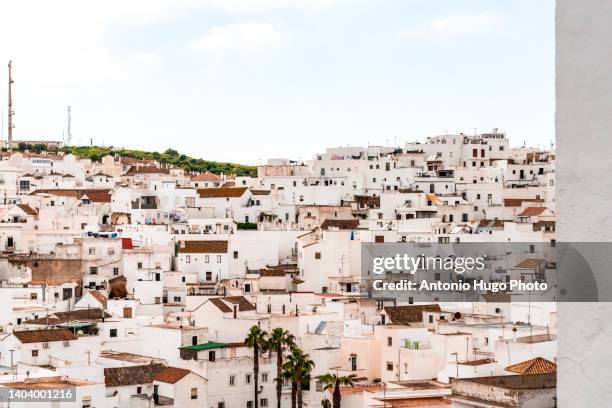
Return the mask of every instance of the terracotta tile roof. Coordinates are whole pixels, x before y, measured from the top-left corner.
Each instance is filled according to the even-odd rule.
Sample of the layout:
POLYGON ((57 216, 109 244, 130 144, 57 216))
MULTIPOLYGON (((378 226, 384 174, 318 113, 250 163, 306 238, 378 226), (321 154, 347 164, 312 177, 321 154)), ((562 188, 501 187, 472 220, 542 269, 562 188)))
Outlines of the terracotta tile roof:
POLYGON ((152 383, 156 375, 166 367, 161 364, 149 364, 147 365, 143 365, 120 367, 104 368, 105 386, 108 387, 112 387, 152 383))
POLYGON ((261 190, 254 189, 250 190, 252 194, 258 196, 256 195, 262 196, 269 195, 271 191, 269 190, 261 190))
POLYGON ((98 192, 89 192, 85 194, 84 194, 82 198, 85 197, 89 198, 92 202, 111 202, 112 196, 112 195, 108 193, 98 192))
POLYGON ((510 366, 505 368, 506 371, 522 374, 551 374, 557 372, 557 366, 555 363, 540 357, 539 357, 516 364, 510 366))
POLYGON ((286 274, 284 270, 274 269, 261 269, 260 272, 260 276, 263 277, 284 277, 286 274))
POLYGON ((483 220, 485 219, 479 221, 479 227, 484 228, 503 228, 505 223, 505 222, 509 222, 505 220, 493 219, 495 220, 483 220))
POLYGON ((380 401, 385 401, 378 404, 392 408, 420 408, 439 407, 445 405, 451 406, 452 401, 446 398, 442 397, 421 397, 417 398, 390 398, 386 400, 380 398, 376 398, 380 401))
POLYGON ((107 298, 100 292, 96 290, 90 290, 88 293, 90 294, 97 300, 106 308, 107 304, 107 298))
POLYGON ((511 300, 511 295, 508 293, 496 292, 498 293, 488 292, 490 293, 483 294, 482 297, 486 302, 491 303, 509 303, 511 300))
POLYGON ((321 229, 326 230, 330 228, 336 228, 342 230, 352 230, 357 228, 359 224, 359 220, 355 219, 338 219, 334 220, 330 219, 326 219, 321 225, 321 229))
POLYGON ((160 168, 153 166, 131 166, 128 171, 123 175, 125 176, 129 176, 137 174, 169 174, 169 170, 168 169, 160 168))
POLYGON ((523 202, 536 202, 540 203, 545 201, 542 199, 532 199, 512 198, 506 198, 508 199, 504 199, 504 206, 507 207, 521 207, 523 202))
POLYGON ((532 216, 537 216, 542 214, 548 208, 544 207, 527 207, 522 213, 517 216, 519 216, 523 217, 532 216))
POLYGON ((180 241, 178 251, 180 253, 227 253, 228 249, 228 241, 216 240, 201 240, 199 241, 180 241))
POLYGON ((233 296, 229 297, 225 297, 221 299, 223 300, 233 304, 237 304, 239 306, 239 310, 242 311, 251 311, 256 310, 255 306, 248 301, 244 296, 233 296))
POLYGON ((224 313, 228 313, 232 312, 232 309, 219 298, 212 298, 208 300, 222 312, 224 313))
POLYGON ((415 305, 393 306, 388 306, 384 308, 384 310, 393 324, 411 325, 409 323, 419 323, 423 321, 423 312, 440 312, 442 308, 437 304, 431 304, 429 305, 415 305))
POLYGON ((106 188, 104 189, 38 189, 29 194, 31 195, 42 194, 48 194, 58 196, 79 198, 84 195, 97 194, 110 194, 110 188, 106 188))
POLYGON ((544 263, 544 260, 538 259, 534 259, 528 258, 530 259, 526 259, 522 260, 518 265, 517 263, 516 267, 519 268, 533 269, 537 268, 544 263))
POLYGON ((52 313, 47 316, 28 320, 25 322, 29 324, 48 325, 55 325, 75 321, 98 321, 102 319, 103 313, 105 318, 111 317, 111 315, 98 308, 92 308, 88 309, 81 309, 63 312, 56 312, 52 313))
POLYGON ((22 343, 54 342, 59 341, 76 340, 77 336, 67 329, 41 329, 37 330, 26 330, 13 332, 14 336, 22 343))
POLYGON ((197 189, 197 193, 199 194, 201 198, 231 198, 240 197, 247 191, 247 187, 236 187, 238 188, 230 187, 221 187, 219 188, 209 188, 197 189))
POLYGON ((256 310, 256 307, 252 304, 243 296, 229 296, 231 297, 216 298, 212 298, 208 300, 212 303, 220 310, 224 313, 229 313, 233 311, 233 309, 227 303, 238 305, 238 311, 251 311, 256 310))
POLYGON ((191 176, 191 180, 194 181, 221 181, 221 177, 220 176, 213 173, 207 172, 204 173, 191 176))
POLYGON ((37 211, 30 207, 29 205, 25 204, 17 204, 18 207, 28 215, 34 215, 32 216, 38 215, 37 211))
POLYGON ((175 367, 165 367, 155 375, 154 380, 171 384, 175 383, 184 377, 192 371, 175 367))

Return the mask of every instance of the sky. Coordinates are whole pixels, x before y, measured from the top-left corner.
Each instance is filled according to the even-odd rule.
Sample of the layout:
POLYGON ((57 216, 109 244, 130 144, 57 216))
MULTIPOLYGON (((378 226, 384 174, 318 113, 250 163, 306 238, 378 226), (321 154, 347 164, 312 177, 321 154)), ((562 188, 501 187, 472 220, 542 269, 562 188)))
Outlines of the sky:
POLYGON ((505 131, 513 144, 549 147, 554 137, 554 0, 207 0, 1 1, 0 6, 0 108, 3 113, 2 138, 7 135, 7 62, 13 60, 15 126, 13 139, 61 140, 66 131, 67 105, 72 107, 72 144, 90 144, 160 151, 170 148, 204 159, 259 164, 272 157, 307 160, 327 147, 402 144, 440 134, 485 132, 495 128, 505 131))

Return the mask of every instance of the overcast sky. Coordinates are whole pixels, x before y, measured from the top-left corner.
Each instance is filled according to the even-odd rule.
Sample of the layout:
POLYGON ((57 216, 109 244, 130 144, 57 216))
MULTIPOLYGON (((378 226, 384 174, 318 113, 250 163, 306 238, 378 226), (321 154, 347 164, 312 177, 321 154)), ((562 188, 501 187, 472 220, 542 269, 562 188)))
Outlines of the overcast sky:
POLYGON ((206 159, 255 164, 270 157, 308 158, 327 147, 343 145, 382 145, 416 140, 442 133, 486 131, 496 127, 506 131, 514 144, 549 146, 554 136, 554 0, 531 1, 387 0, 175 0, 35 1, 21 0, 0 2, 0 46, 3 135, 6 139, 6 62, 14 60, 15 139, 60 139, 66 126, 66 106, 73 106, 72 144, 100 144, 161 151, 169 147, 206 159))

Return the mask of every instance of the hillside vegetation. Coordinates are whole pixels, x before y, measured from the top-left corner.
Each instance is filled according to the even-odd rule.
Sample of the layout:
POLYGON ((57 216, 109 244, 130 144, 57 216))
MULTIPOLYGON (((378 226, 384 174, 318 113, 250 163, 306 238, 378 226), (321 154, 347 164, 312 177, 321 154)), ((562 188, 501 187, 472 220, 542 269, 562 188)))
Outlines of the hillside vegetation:
MULTIPOLYGON (((52 149, 46 149, 52 152, 60 151, 67 154, 71 153, 78 156, 87 157, 93 160, 99 160, 104 156, 109 154, 145 160, 154 160, 164 164, 170 164, 184 169, 189 171, 206 172, 206 171, 217 174, 234 174, 240 176, 256 176, 257 170, 255 166, 224 162, 210 161, 192 157, 180 153, 173 149, 168 149, 162 153, 127 149, 115 149, 111 147, 89 146, 70 146, 54 150, 52 149)), ((27 149, 31 151, 44 150, 44 146, 23 146, 19 145, 20 150, 27 149)))

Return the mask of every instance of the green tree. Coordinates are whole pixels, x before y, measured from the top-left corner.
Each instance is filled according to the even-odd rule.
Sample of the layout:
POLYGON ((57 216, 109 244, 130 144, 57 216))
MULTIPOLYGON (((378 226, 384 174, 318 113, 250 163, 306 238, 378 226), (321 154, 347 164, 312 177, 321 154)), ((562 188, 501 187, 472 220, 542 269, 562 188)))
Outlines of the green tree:
POLYGON ((303 408, 303 395, 302 391, 305 381, 310 378, 310 373, 315 365, 308 354, 303 352, 300 348, 294 347, 291 351, 283 365, 284 377, 290 379, 292 383, 292 408, 295 408, 297 402, 297 408, 303 408))
POLYGON ((341 397, 340 386, 347 386, 354 387, 356 377, 355 373, 348 376, 339 376, 336 374, 329 374, 329 373, 316 377, 322 384, 324 390, 333 389, 333 408, 341 408, 341 397))
POLYGON ((254 408, 259 408, 259 403, 258 395, 259 393, 259 360, 260 354, 266 350, 267 344, 267 332, 261 329, 258 325, 252 326, 245 339, 245 345, 250 348, 253 348, 253 357, 254 355, 253 364, 254 390, 254 408))
POLYGON ((285 346, 291 347, 295 347, 295 337, 286 330, 282 328, 274 328, 271 333, 268 342, 269 350, 276 351, 277 362, 276 390, 277 400, 277 408, 281 408, 281 401, 283 378, 282 372, 283 358, 283 351, 285 346))

